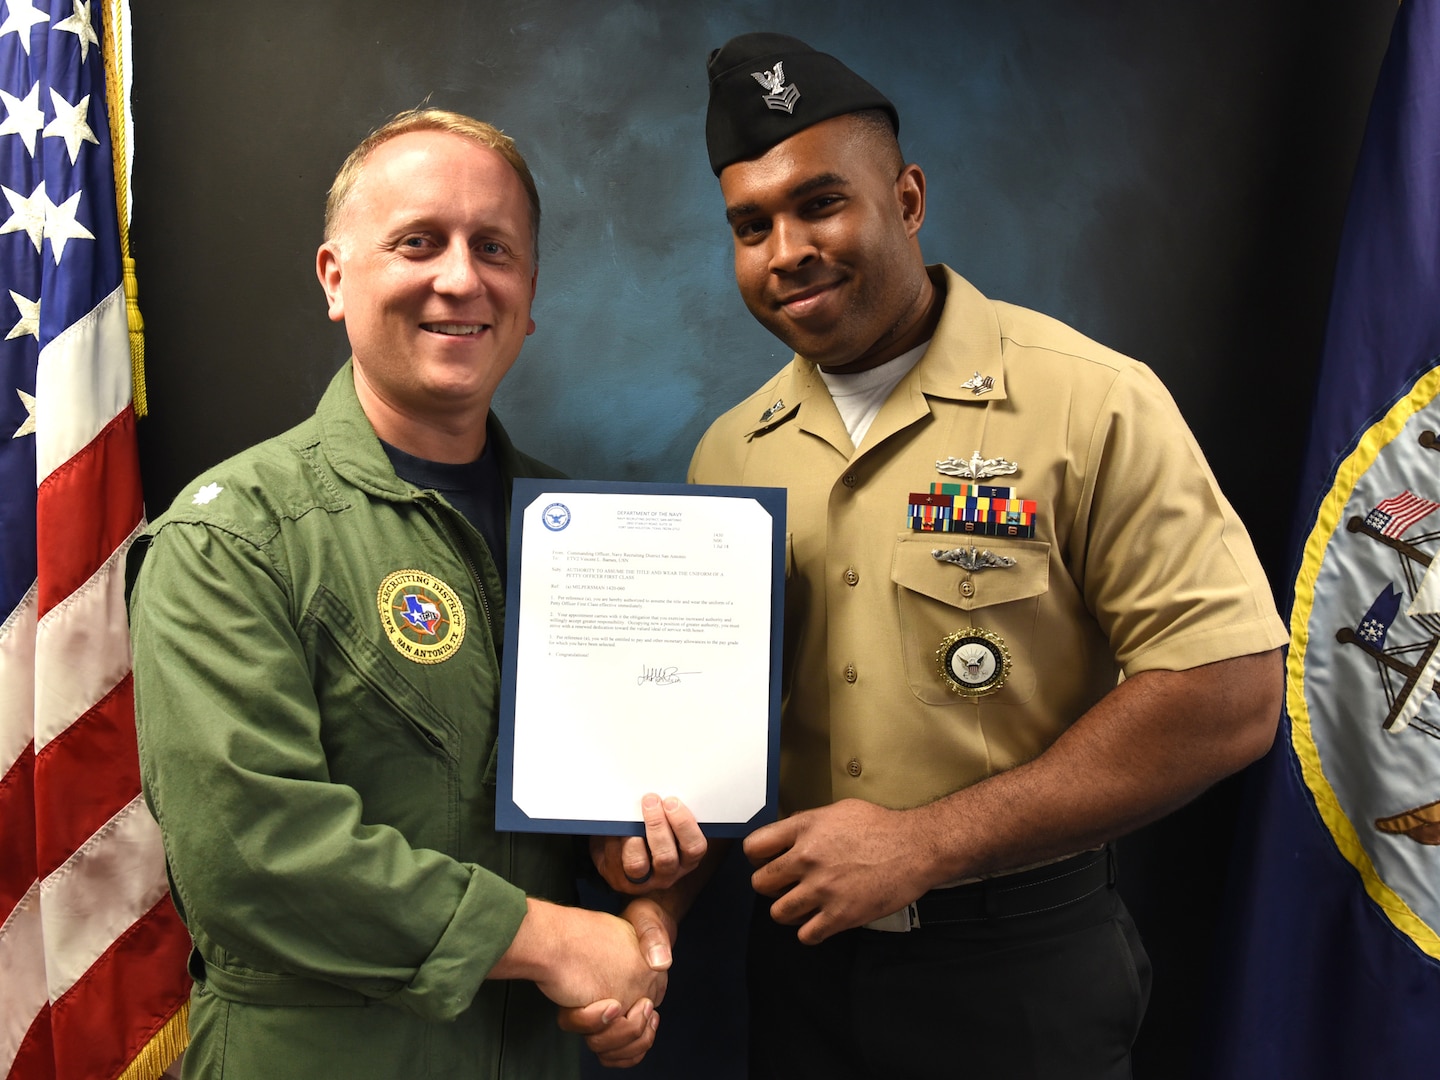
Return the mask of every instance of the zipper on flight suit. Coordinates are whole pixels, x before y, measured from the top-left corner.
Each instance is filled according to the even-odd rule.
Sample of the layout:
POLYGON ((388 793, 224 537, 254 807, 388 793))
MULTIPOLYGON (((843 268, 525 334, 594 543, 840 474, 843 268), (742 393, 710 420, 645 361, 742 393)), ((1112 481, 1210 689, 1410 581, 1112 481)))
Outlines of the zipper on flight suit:
MULTIPOLYGON (((475 585, 490 634, 490 641, 497 665, 501 662, 497 642, 501 639, 496 632, 485 586, 476 564, 462 535, 458 535, 455 526, 449 519, 450 514, 459 514, 442 503, 433 491, 419 490, 416 498, 428 503, 439 519, 437 526, 459 552, 475 585)), ((515 834, 507 831, 505 847, 506 861, 504 876, 508 881, 513 875, 515 863, 514 852, 515 834)))
POLYGON ((490 632, 492 643, 497 639, 487 592, 482 577, 466 543, 462 535, 458 535, 453 523, 448 520, 449 513, 456 513, 440 502, 436 494, 427 490, 416 490, 416 499, 427 503, 436 510, 437 523, 440 529, 458 552, 464 562, 474 584, 479 597, 483 614, 490 632))
MULTIPOLYGON (((440 530, 460 553, 477 591, 497 662, 499 662, 499 651, 495 644, 498 640, 484 582, 468 546, 449 518, 450 513, 459 513, 446 507, 432 491, 418 490, 416 494, 417 500, 427 503, 434 509, 440 530)), ((498 1077, 504 1074, 506 1041, 505 1036, 511 1009, 512 982, 506 981, 503 989, 500 1013, 501 1036, 497 1041, 495 1072, 498 1077)), ((508 881, 514 877, 514 832, 506 832, 505 837, 505 871, 501 876, 508 881)))

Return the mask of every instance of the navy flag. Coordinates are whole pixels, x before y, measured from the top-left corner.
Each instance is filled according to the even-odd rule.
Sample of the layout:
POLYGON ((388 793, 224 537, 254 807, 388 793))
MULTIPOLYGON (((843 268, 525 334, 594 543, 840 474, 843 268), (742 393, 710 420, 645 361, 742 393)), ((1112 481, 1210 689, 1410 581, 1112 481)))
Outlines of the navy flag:
POLYGON ((1341 240, 1297 525, 1299 556, 1291 610, 1285 722, 1273 752, 1251 773, 1242 847, 1230 884, 1230 948, 1215 999, 1215 1041, 1200 1075, 1231 1080, 1270 1078, 1428 1080, 1439 1075, 1436 1035, 1440 1008, 1440 580, 1440 534, 1427 519, 1440 500, 1440 0, 1406 0, 1400 6, 1369 116, 1341 240))

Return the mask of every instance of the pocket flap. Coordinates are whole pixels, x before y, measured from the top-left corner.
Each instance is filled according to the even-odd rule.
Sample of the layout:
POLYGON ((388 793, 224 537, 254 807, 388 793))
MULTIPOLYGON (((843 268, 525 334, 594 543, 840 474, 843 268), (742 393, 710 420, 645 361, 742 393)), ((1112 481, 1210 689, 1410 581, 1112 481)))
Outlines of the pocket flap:
POLYGON ((408 722, 428 744, 445 757, 452 759, 461 736, 455 725, 394 664, 391 657, 366 637, 365 629, 341 599, 323 585, 318 585, 304 613, 302 627, 313 625, 326 635, 351 669, 354 675, 408 722))

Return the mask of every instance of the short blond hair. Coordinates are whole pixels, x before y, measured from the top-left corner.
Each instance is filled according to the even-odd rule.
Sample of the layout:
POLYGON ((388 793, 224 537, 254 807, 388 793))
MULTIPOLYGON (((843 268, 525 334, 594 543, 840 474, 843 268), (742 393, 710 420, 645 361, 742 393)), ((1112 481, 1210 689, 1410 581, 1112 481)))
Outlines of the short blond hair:
POLYGON ((538 262, 538 244, 541 210, 537 187, 527 164, 511 137, 492 125, 463 114, 436 108, 420 107, 400 113, 362 140, 346 159, 338 171, 329 191, 325 208, 324 237, 326 241, 333 239, 340 221, 367 160, 377 147, 401 135, 419 131, 440 131, 458 135, 497 152, 511 165, 524 188, 529 205, 534 259, 538 262))

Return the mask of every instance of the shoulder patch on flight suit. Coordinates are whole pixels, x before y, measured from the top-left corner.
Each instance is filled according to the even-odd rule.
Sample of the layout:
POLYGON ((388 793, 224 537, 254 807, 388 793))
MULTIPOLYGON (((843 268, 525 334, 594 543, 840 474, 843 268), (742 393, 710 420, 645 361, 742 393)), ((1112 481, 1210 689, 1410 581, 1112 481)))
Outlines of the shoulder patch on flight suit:
POLYGON ((386 636, 400 654, 417 663, 432 664, 443 662, 458 651, 465 635, 466 617, 459 596, 443 581, 418 569, 402 569, 389 574, 380 584, 377 594, 377 605, 386 636))

